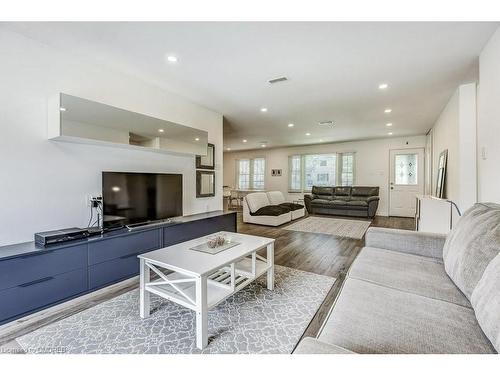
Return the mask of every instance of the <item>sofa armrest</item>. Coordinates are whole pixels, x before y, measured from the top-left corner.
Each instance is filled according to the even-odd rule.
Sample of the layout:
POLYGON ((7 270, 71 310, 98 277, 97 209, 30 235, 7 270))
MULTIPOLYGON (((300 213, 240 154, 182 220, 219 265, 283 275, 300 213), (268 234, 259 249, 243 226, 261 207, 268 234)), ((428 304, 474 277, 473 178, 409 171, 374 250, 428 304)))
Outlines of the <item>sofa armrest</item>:
POLYGON ((305 194, 304 197, 304 204, 306 208, 306 209, 309 213, 313 212, 311 210, 311 202, 313 198, 314 197, 310 194, 305 194))
POLYGON ((406 253, 435 258, 442 259, 443 255, 443 247, 446 239, 446 235, 442 234, 393 229, 372 227, 367 230, 365 241, 365 246, 379 248, 406 253))
POLYGON ((373 218, 376 214, 376 212, 378 208, 380 197, 378 196, 369 196, 367 199, 368 207, 368 211, 367 213, 368 217, 373 218))
POLYGON ((300 341, 300 342, 292 354, 356 354, 353 352, 336 345, 323 342, 311 337, 307 337, 300 341))

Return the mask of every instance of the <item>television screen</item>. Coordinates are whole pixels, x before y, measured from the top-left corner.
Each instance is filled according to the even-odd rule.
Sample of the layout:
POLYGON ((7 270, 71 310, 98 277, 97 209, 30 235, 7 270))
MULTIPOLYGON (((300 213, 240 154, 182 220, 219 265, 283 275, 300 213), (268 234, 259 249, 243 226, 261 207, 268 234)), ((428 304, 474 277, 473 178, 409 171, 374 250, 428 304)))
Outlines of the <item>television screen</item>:
POLYGON ((102 172, 103 211, 103 226, 106 228, 157 221, 183 215, 182 202, 182 174, 131 173, 127 172, 102 172))

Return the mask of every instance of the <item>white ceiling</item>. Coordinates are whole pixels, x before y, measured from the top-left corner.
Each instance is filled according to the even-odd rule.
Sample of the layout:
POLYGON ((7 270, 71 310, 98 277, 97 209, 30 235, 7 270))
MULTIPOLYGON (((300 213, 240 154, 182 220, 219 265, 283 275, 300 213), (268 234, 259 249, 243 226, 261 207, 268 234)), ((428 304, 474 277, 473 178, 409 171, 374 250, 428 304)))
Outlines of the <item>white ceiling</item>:
POLYGON ((224 115, 224 145, 234 150, 257 148, 263 140, 269 147, 385 137, 390 130, 393 136, 423 134, 430 128, 458 85, 477 78, 477 56, 499 23, 385 23, 308 23, 190 23, 163 22, 159 23, 81 23, 9 23, 4 26, 88 60, 112 67, 177 93, 224 115), (271 86, 266 80, 284 75, 289 77, 289 81, 271 86), (321 127, 317 122, 332 119, 336 124, 333 128, 321 127), (178 63, 166 63, 165 55, 177 55, 178 63), (384 82, 390 85, 386 91, 378 90, 378 84, 384 82), (384 114, 384 108, 392 108, 392 114, 384 114), (269 108, 267 113, 260 112, 261 107, 269 108), (296 124, 293 128, 286 127, 289 122, 296 124), (391 129, 384 125, 393 122, 391 129))

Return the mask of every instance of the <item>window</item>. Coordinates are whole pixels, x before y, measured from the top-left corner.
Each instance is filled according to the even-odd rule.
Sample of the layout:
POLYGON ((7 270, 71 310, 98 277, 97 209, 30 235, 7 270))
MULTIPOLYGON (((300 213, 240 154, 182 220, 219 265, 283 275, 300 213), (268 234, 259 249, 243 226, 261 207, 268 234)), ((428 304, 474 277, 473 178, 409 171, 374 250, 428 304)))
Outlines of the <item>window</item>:
POLYGON ((329 174, 327 173, 319 173, 321 174, 317 174, 317 179, 318 183, 327 183, 329 180, 329 174))
POLYGON ((318 154, 306 155, 293 155, 289 156, 289 192, 310 192, 313 186, 333 186, 337 185, 350 186, 354 185, 355 175, 355 153, 349 153, 318 154))
POLYGON ((352 186, 354 183, 354 153, 344 153, 339 155, 341 160, 340 165, 340 185, 345 186, 352 186))
POLYGON ((250 160, 246 159, 243 159, 238 161, 237 165, 238 169, 237 178, 237 185, 238 189, 250 189, 250 160))
POLYGON ((301 163, 302 165, 302 159, 300 155, 294 155, 289 157, 289 174, 290 178, 289 185, 289 190, 292 192, 301 192, 302 188, 302 174, 301 169, 302 171, 301 163))
POLYGON ((395 185, 417 185, 417 166, 418 154, 401 154, 395 156, 395 185))
POLYGON ((253 159, 252 187, 252 189, 258 189, 263 190, 264 188, 265 166, 265 159, 261 158, 257 158, 259 159, 253 159))
POLYGON ((241 159, 236 162, 237 171, 236 175, 237 177, 236 185, 238 189, 245 190, 263 190, 265 187, 265 158, 256 158, 254 159, 241 159))
POLYGON ((304 189, 309 192, 313 186, 331 186, 335 185, 336 163, 336 154, 327 154, 323 155, 304 155, 305 167, 305 182, 304 189))

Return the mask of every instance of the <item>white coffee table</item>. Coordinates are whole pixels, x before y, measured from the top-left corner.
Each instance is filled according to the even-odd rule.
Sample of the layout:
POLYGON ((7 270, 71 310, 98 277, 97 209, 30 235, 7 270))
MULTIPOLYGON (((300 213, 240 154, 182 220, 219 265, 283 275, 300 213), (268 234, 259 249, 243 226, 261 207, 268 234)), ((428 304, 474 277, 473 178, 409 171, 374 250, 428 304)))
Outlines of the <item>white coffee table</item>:
POLYGON ((206 237, 196 239, 139 255, 140 261, 140 318, 147 318, 150 314, 150 293, 155 294, 192 310, 196 311, 196 344, 199 349, 203 349, 208 343, 207 320, 208 310, 243 288, 263 274, 267 272, 267 288, 272 291, 274 287, 274 239, 249 235, 227 232, 220 232, 233 242, 238 242, 238 245, 213 255, 189 249, 206 241, 206 237), (161 279, 150 281, 150 269, 161 279), (265 258, 259 255, 256 251, 267 248, 265 258))

